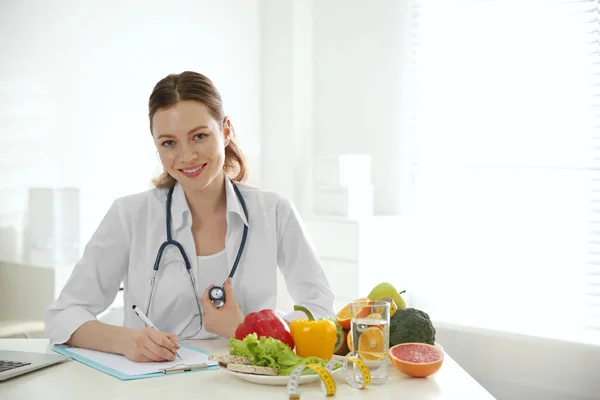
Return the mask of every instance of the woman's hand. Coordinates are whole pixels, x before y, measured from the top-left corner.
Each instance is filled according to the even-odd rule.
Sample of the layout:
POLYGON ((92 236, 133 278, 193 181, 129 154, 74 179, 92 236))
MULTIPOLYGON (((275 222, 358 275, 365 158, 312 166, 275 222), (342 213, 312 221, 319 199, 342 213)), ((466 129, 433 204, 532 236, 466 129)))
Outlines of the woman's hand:
POLYGON ((203 312, 203 322, 205 331, 229 338, 234 336, 237 328, 244 320, 244 316, 239 308, 234 296, 231 282, 231 278, 228 278, 224 285, 225 295, 225 304, 220 308, 216 308, 213 304, 208 295, 210 290, 214 285, 210 285, 203 294, 201 300, 203 312))
POLYGON ((175 353, 180 347, 178 340, 177 335, 160 331, 150 327, 146 327, 138 330, 132 330, 130 335, 125 344, 123 355, 130 360, 137 362, 171 361, 175 360, 175 353))

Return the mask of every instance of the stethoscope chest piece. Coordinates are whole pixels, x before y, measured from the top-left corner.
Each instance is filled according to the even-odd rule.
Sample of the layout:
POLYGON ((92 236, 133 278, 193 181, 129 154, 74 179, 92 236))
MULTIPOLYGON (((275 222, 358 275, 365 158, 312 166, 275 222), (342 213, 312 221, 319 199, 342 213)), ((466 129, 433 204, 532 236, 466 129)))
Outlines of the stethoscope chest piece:
POLYGON ((215 286, 210 289, 209 293, 209 297, 215 307, 218 308, 222 307, 225 303, 225 292, 223 288, 219 286, 215 286))

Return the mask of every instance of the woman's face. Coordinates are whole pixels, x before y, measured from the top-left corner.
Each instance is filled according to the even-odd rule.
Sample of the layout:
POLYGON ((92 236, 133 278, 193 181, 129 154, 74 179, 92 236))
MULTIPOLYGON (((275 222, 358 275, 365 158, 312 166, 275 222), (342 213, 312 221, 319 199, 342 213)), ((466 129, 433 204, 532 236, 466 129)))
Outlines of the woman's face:
POLYGON ((204 189, 217 177, 222 176, 225 156, 225 148, 230 132, 230 123, 227 119, 224 126, 213 118, 205 104, 195 101, 180 101, 174 106, 156 111, 152 119, 152 133, 164 170, 177 180, 186 191, 196 191, 204 189))

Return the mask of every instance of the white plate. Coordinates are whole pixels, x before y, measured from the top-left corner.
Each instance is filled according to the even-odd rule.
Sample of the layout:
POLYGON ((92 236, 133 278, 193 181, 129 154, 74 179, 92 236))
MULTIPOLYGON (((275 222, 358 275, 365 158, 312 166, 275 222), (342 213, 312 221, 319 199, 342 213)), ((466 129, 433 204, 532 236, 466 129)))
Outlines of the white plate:
MULTIPOLYGON (((278 376, 258 375, 238 372, 229 370, 225 367, 221 367, 221 370, 234 376, 240 379, 250 382, 264 385, 277 386, 285 386, 289 383, 290 376, 278 376)), ((317 374, 311 374, 309 375, 301 375, 299 379, 299 385, 313 382, 321 380, 317 374)), ((332 372, 332 376, 334 376, 342 371, 342 368, 338 368, 332 372)))

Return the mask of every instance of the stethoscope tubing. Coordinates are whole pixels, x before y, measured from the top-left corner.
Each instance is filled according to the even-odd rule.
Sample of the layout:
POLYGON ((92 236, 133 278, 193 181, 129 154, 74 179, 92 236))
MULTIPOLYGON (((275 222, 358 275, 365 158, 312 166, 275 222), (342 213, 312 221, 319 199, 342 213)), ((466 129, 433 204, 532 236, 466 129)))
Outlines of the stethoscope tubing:
MULTIPOLYGON (((172 238, 171 229, 171 212, 172 198, 174 187, 168 191, 166 210, 166 228, 167 240, 160 245, 153 268, 151 280, 151 286, 146 308, 146 315, 149 315, 150 308, 155 286, 156 276, 158 272, 163 253, 167 246, 172 245, 178 248, 185 264, 186 269, 188 273, 194 294, 199 314, 200 322, 198 329, 189 337, 194 337, 202 330, 203 322, 202 311, 195 280, 191 268, 191 264, 183 247, 180 243, 172 238)), ((244 229, 239 249, 231 271, 229 275, 229 279, 233 277, 237 269, 246 244, 248 232, 248 226, 244 224, 244 229)), ((247 220, 248 220, 248 211, 245 201, 238 188, 234 183, 233 187, 240 202, 247 220)))

